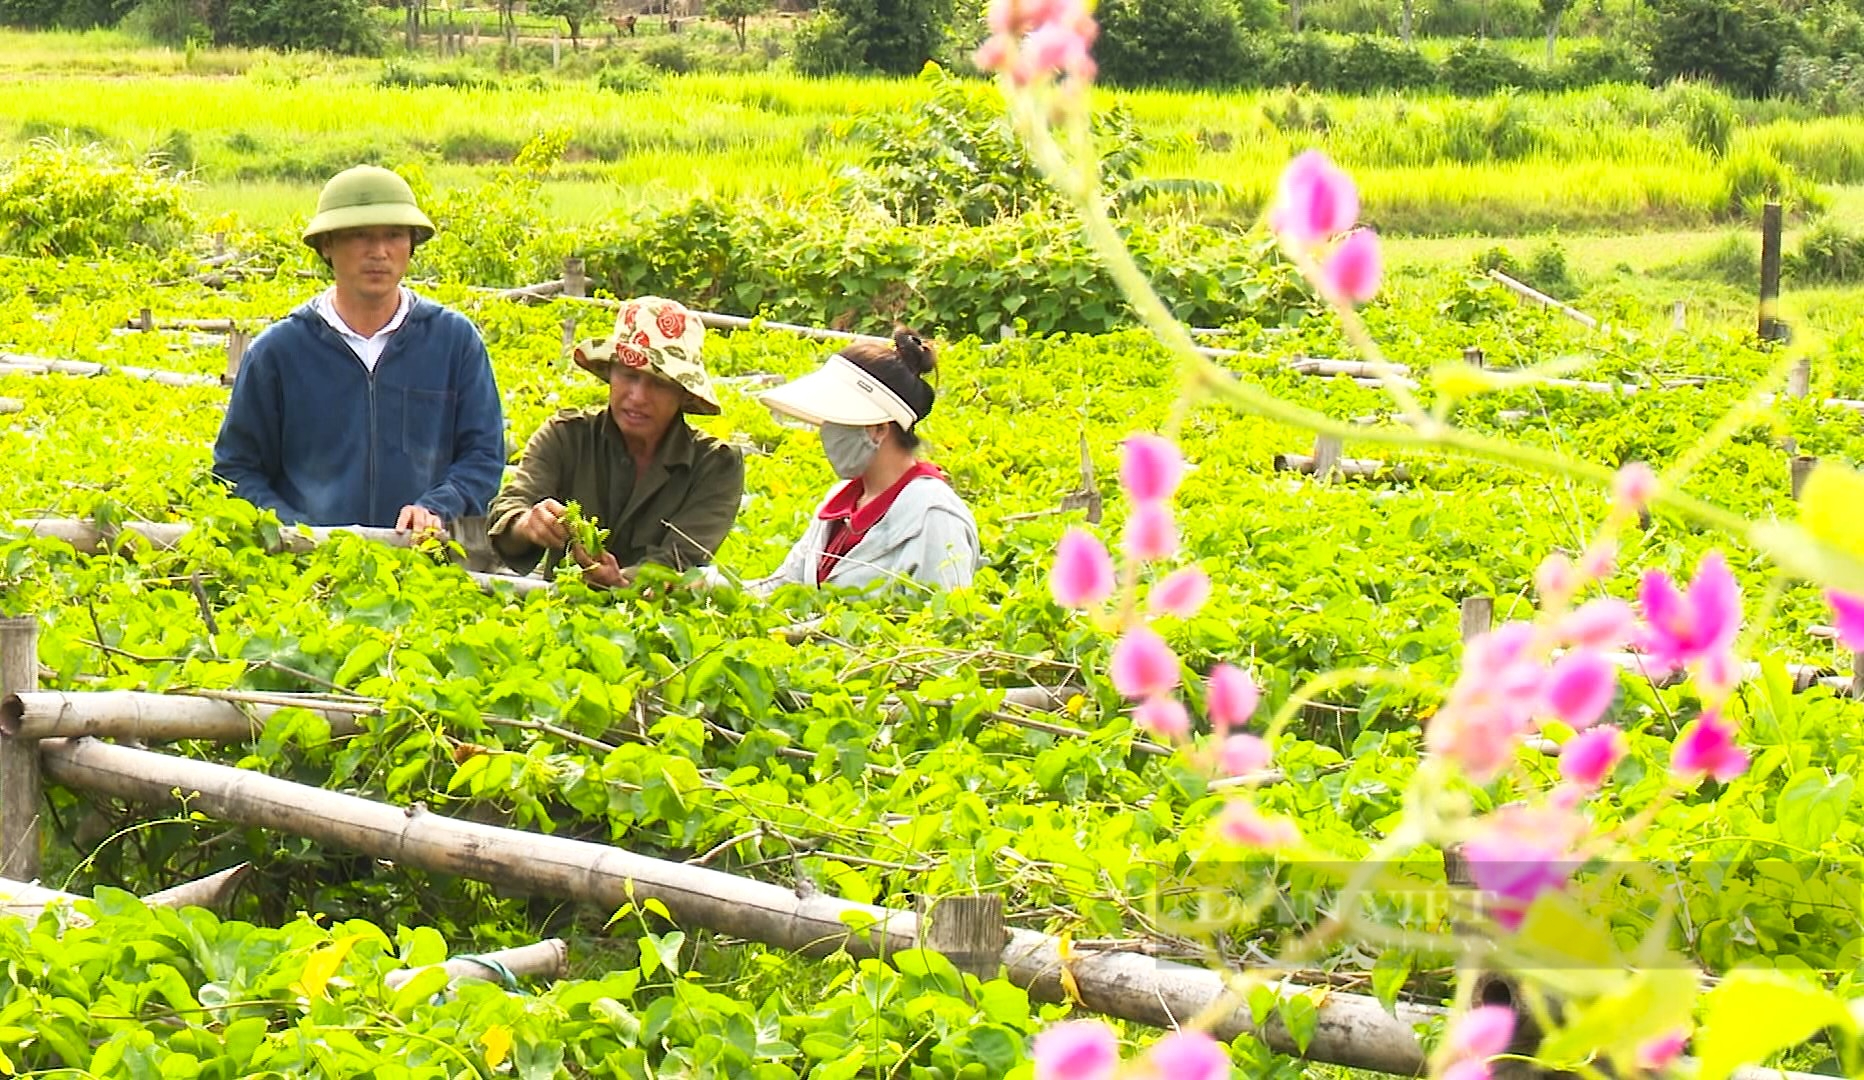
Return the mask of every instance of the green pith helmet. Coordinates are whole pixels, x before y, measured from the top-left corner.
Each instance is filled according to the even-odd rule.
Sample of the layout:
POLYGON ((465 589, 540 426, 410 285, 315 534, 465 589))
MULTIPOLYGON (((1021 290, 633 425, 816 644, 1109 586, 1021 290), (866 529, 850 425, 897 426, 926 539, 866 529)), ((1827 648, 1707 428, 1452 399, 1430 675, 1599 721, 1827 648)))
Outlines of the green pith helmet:
POLYGON ((315 214, 305 229, 302 240, 316 250, 318 236, 342 229, 383 226, 405 226, 414 229, 414 243, 418 245, 434 236, 435 227, 418 206, 409 183, 395 173, 382 167, 363 165, 348 169, 336 175, 321 190, 315 214))

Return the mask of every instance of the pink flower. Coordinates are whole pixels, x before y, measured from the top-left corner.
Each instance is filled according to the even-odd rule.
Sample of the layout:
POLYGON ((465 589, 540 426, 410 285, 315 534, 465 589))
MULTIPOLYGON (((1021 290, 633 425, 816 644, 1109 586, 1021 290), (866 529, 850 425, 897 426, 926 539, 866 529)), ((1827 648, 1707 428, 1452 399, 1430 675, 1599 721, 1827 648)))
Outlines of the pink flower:
POLYGON ((1559 624, 1558 631, 1560 638, 1573 648, 1586 649, 1614 649, 1622 646, 1636 634, 1636 615, 1630 605, 1620 600, 1608 598, 1591 601, 1567 615, 1559 624))
POLYGON ((1731 652, 1742 618, 1739 588, 1719 551, 1711 551, 1703 557, 1686 592, 1679 592, 1667 574, 1657 569, 1646 572, 1639 594, 1647 627, 1640 643, 1656 668, 1671 670, 1731 652))
POLYGON ((1110 660, 1110 677, 1117 690, 1128 699, 1139 700, 1168 693, 1179 684, 1180 675, 1178 658, 1158 634, 1145 626, 1138 626, 1128 631, 1115 646, 1110 660))
POLYGON ((1577 590, 1580 584, 1575 566, 1565 555, 1553 554, 1544 558, 1535 573, 1536 590, 1545 605, 1562 603, 1577 590))
POLYGON ((1730 781, 1746 771, 1749 761, 1747 753, 1735 744, 1735 727, 1721 716, 1719 709, 1711 709, 1704 712, 1680 733, 1672 749, 1671 771, 1684 780, 1695 780, 1707 774, 1722 782, 1730 781))
POLYGON ((1573 728, 1583 729, 1595 723, 1612 702, 1616 690, 1617 668, 1600 653, 1588 650, 1576 650, 1566 654, 1554 663, 1543 686, 1543 702, 1548 711, 1573 728))
POLYGON ((1513 1012, 1504 1006, 1491 1006, 1476 1007, 1455 1020, 1447 1035, 1446 1048, 1451 1055, 1459 1059, 1468 1058, 1484 1060, 1506 1053, 1512 1040, 1516 1021, 1513 1012))
POLYGON ((1475 782, 1486 783, 1513 761, 1517 739, 1530 727, 1535 706, 1539 702, 1546 671, 1527 654, 1534 635, 1534 626, 1523 622, 1510 622, 1470 640, 1462 669, 1446 703, 1431 720, 1426 732, 1426 746, 1431 752, 1451 757, 1475 782))
POLYGON ((1663 1035, 1654 1037, 1640 1044, 1636 1052, 1636 1063, 1639 1068, 1655 1072, 1668 1068, 1681 1054, 1687 1042, 1687 1032, 1679 1029, 1663 1035))
POLYGON ((1204 1032, 1195 1030, 1180 1030, 1161 1039, 1148 1050, 1142 1062, 1142 1069, 1159 1080, 1219 1080, 1232 1076, 1232 1066, 1228 1052, 1223 1045, 1204 1032))
POLYGON ((1864 596, 1851 595, 1832 590, 1825 595, 1833 609, 1838 639, 1844 648, 1854 651, 1864 651, 1864 596))
POLYGON ((1222 772, 1229 776, 1242 776, 1260 772, 1268 767, 1272 759, 1272 752, 1265 739, 1249 734, 1233 734, 1224 739, 1219 750, 1219 762, 1222 772))
POLYGON ((1614 478, 1613 491, 1614 501, 1634 514, 1644 509, 1655 494, 1658 486, 1657 476, 1647 464, 1640 462, 1632 462, 1621 467, 1614 478))
POLYGON ((1056 1024, 1038 1034, 1033 1044, 1034 1080, 1111 1080, 1119 1065, 1118 1041, 1111 1028, 1101 1021, 1087 1020, 1056 1024))
POLYGON ((1011 64, 1010 75, 1013 83, 1020 86, 1042 81, 1052 76, 1066 75, 1083 82, 1092 80, 1097 70, 1089 50, 1092 39, 1075 26, 1049 22, 1036 27, 1023 41, 1021 49, 1011 64))
POLYGON ((1188 566, 1174 572, 1156 584, 1148 595, 1148 610, 1155 615, 1172 615, 1182 618, 1189 618, 1195 615, 1209 597, 1211 590, 1209 578, 1200 567, 1188 566))
POLYGON ((1296 826, 1286 818, 1271 818, 1263 816, 1249 799, 1237 798, 1226 802, 1217 820, 1217 831, 1221 838, 1232 843, 1262 850, 1275 850, 1297 844, 1300 836, 1296 826))
POLYGON ((1601 580, 1610 576, 1615 565, 1616 555, 1616 544, 1609 540, 1601 540, 1590 547, 1583 553, 1578 568, 1585 580, 1601 580))
POLYGON ((1382 255, 1377 235, 1366 229, 1355 229, 1347 235, 1327 257, 1320 268, 1323 288, 1336 303, 1366 303, 1377 294, 1382 279, 1382 255))
POLYGON ((985 41, 973 54, 973 62, 980 71, 999 71, 1006 68, 1009 62, 1010 42, 1006 37, 994 36, 985 41))
POLYGON ((1137 502, 1163 501, 1171 497, 1181 481, 1185 464, 1176 444, 1160 436, 1140 434, 1129 437, 1122 445, 1121 484, 1130 498, 1137 502))
POLYGON ((1270 215, 1270 225, 1287 243, 1302 248, 1309 248, 1351 228, 1359 216, 1358 192, 1351 178, 1318 150, 1309 150, 1292 159, 1280 178, 1276 200, 1270 215))
POLYGON ((1161 736, 1175 739, 1186 735, 1190 729, 1190 718, 1187 710, 1179 701, 1168 695, 1156 695, 1147 699, 1134 710, 1134 719, 1141 727, 1161 736))
POLYGON ((1213 668, 1208 677, 1206 700, 1206 710, 1214 727, 1220 730, 1245 725, 1258 707, 1259 691, 1255 683, 1245 671, 1232 665, 1220 663, 1213 668))
POLYGON ((1124 535, 1124 553, 1135 561, 1155 561, 1167 559, 1176 554, 1180 542, 1171 511, 1162 502, 1144 502, 1135 506, 1126 523, 1124 535))
POLYGON ((1475 885, 1495 901, 1493 912, 1496 922, 1508 930, 1518 929, 1534 899, 1545 892, 1562 890, 1581 863, 1575 849, 1587 829, 1584 820, 1563 805, 1545 804, 1538 806, 1508 806, 1481 821, 1478 834, 1463 845, 1462 852, 1475 885))
POLYGON ((1014 84, 1022 86, 1060 74, 1083 82, 1093 79, 1096 67, 1088 49, 1099 33, 1097 25, 1081 0, 992 0, 986 15, 992 37, 973 55, 980 69, 1007 73, 1014 84))
POLYGON ((1600 787, 1627 752, 1627 742, 1621 729, 1607 725, 1603 725, 1582 733, 1567 742, 1562 748, 1559 761, 1559 771, 1564 780, 1583 789, 1591 790, 1600 787))
POLYGON ((1114 568, 1110 555, 1096 537, 1080 529, 1069 529, 1058 544, 1056 557, 1050 576, 1051 590, 1057 603, 1064 607, 1083 608, 1100 603, 1111 595, 1115 586, 1114 568))
POLYGON ((1474 1059, 1468 1059, 1452 1063, 1440 1073, 1439 1080, 1493 1080, 1493 1073, 1486 1061, 1474 1059))

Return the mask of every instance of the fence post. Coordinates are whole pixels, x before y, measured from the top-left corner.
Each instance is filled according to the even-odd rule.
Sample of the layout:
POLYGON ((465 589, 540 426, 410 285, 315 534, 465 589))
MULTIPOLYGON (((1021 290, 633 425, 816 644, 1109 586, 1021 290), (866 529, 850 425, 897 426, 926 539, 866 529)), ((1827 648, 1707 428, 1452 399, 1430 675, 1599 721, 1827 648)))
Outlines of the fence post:
POLYGON ((1682 331, 1686 329, 1686 302, 1681 299, 1674 301, 1672 309, 1672 324, 1675 331, 1682 331))
POLYGON ((1493 599, 1488 596, 1477 595, 1463 598, 1460 609, 1460 639, 1465 643, 1490 630, 1493 616, 1493 599))
POLYGON ((140 308, 138 319, 138 328, 145 332, 152 332, 155 328, 155 324, 152 309, 146 307, 140 308))
MULTIPOLYGON (((0 736, 0 876, 19 881, 33 881, 39 877, 41 852, 39 823, 42 787, 38 741, 0 736)), ((38 622, 35 616, 0 619, 0 695, 30 692, 38 688, 38 622)))
POLYGON ((1763 209, 1760 302, 1758 334, 1763 343, 1784 339, 1784 324, 1777 318, 1781 268, 1782 218, 1781 205, 1776 202, 1767 202, 1763 209))
POLYGON ((1480 347, 1471 346, 1463 349, 1463 358, 1466 363, 1477 368, 1484 368, 1486 364, 1484 352, 1480 347))
POLYGON ((1331 475, 1336 469, 1341 458, 1343 450, 1342 442, 1339 437, 1330 435, 1320 435, 1315 439, 1313 469, 1314 475, 1325 481, 1330 481, 1331 475))
POLYGON ((235 382, 245 354, 250 344, 250 336, 248 332, 235 327, 229 331, 226 349, 227 359, 225 372, 222 377, 222 385, 231 387, 235 382))
POLYGON ((1792 500, 1799 501, 1804 485, 1818 463, 1817 456, 1795 455, 1791 460, 1790 487, 1792 500))
POLYGON ((564 296, 585 299, 588 295, 588 281, 584 259, 580 257, 570 256, 564 259, 562 278, 564 296))
POLYGON ((918 932, 917 947, 940 953, 961 971, 987 981, 997 975, 1006 936, 1003 924, 1004 902, 1002 895, 992 894, 947 897, 929 906, 922 899, 918 932))
POLYGON ((1796 363, 1790 372, 1787 386, 1789 396, 1798 399, 1802 399, 1808 396, 1810 388, 1810 357, 1801 357, 1796 363))

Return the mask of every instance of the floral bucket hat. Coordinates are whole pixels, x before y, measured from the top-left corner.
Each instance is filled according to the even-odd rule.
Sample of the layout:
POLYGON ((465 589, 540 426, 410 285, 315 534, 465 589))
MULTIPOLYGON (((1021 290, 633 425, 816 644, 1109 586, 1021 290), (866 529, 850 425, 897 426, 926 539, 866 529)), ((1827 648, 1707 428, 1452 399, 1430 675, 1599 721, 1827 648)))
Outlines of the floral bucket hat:
POLYGON ((636 369, 647 369, 678 384, 690 397, 686 410, 704 415, 717 415, 722 411, 701 359, 705 330, 699 319, 678 302, 658 297, 643 297, 624 302, 618 314, 613 335, 606 339, 588 340, 575 346, 571 355, 577 365, 607 383, 613 363, 636 369))

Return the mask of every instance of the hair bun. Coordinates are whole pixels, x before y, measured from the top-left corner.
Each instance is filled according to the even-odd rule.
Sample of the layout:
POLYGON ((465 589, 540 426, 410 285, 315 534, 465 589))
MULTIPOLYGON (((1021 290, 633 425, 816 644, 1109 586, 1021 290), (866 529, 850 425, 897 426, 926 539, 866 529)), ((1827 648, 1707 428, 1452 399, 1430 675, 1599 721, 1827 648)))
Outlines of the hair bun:
POLYGON ((893 336, 893 340, 897 357, 914 374, 923 376, 934 370, 937 362, 933 347, 909 328, 897 327, 893 336))

